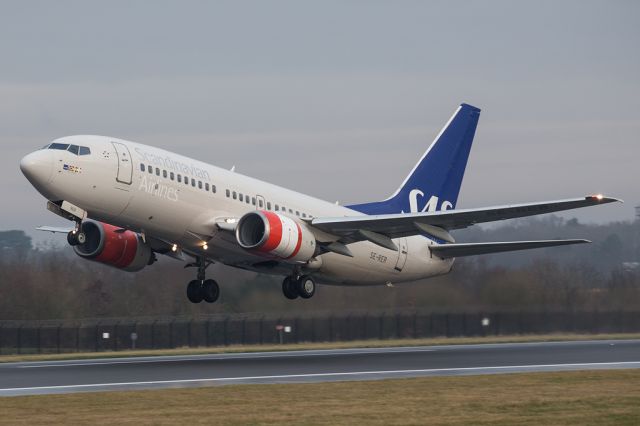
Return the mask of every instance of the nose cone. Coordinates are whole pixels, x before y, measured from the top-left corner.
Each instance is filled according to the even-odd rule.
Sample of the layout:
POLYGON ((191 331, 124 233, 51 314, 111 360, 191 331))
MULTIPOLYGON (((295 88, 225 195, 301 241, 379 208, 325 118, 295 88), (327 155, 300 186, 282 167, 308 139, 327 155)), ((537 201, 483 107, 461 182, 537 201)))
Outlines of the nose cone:
POLYGON ((51 180, 54 166, 54 159, 51 150, 39 150, 26 155, 20 162, 20 169, 25 176, 36 188, 40 190, 44 189, 51 180))

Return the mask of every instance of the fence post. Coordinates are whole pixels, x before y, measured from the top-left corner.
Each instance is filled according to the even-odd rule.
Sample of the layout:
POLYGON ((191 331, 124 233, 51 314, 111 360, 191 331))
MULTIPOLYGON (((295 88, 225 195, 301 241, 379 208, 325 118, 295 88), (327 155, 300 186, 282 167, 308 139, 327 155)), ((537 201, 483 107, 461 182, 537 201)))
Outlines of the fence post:
POLYGON ((332 342, 334 341, 333 330, 333 313, 329 318, 329 341, 332 342))
POLYGON ((21 331, 23 326, 21 325, 20 325, 17 330, 17 352, 19 355, 21 352, 21 331))
POLYGON ((98 352, 99 346, 99 323, 97 323, 95 327, 95 352, 98 352))
POLYGON ((445 335, 446 337, 450 337, 450 323, 449 313, 448 313, 446 314, 445 315, 445 335))
POLYGON ((228 346, 228 326, 229 316, 227 316, 224 321, 223 323, 223 327, 224 345, 227 346, 228 346))
POLYGON ((316 343, 316 337, 315 320, 315 316, 311 317, 311 336, 312 342, 316 343))
POLYGON ((116 322, 114 326, 114 331, 113 342, 114 351, 118 352, 118 322, 116 322))
POLYGON ((368 336, 367 324, 368 322, 367 313, 365 313, 362 318, 363 323, 362 338, 363 340, 367 340, 368 336))

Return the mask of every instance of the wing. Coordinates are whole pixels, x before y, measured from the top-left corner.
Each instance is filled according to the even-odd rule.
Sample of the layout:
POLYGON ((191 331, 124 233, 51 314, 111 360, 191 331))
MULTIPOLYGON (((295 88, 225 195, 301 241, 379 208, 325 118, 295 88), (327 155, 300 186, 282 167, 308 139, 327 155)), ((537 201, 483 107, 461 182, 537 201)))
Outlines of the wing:
POLYGON ((569 239, 567 240, 553 240, 531 241, 501 242, 477 243, 447 244, 430 246, 430 249, 433 254, 441 258, 451 258, 503 252, 533 249, 566 245, 590 243, 590 241, 581 239, 569 239))
POLYGON ((417 213, 395 214, 364 216, 365 215, 328 218, 316 218, 311 221, 311 225, 327 233, 339 236, 342 243, 350 243, 363 240, 369 240, 383 246, 395 247, 389 239, 421 234, 427 234, 447 242, 454 242, 447 231, 464 228, 476 224, 537 215, 597 205, 621 201, 617 199, 605 197, 601 195, 594 195, 581 198, 553 201, 470 209, 466 209, 417 213))

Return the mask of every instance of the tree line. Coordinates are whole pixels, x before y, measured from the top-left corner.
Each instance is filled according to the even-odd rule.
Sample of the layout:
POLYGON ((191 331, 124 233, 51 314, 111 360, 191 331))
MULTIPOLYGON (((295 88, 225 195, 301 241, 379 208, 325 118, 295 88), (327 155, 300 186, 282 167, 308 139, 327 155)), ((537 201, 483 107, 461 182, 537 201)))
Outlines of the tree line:
POLYGON ((513 221, 496 228, 473 228, 455 233, 457 241, 507 241, 521 239, 572 238, 589 238, 594 244, 458 259, 450 275, 387 287, 348 287, 320 286, 313 299, 289 301, 281 293, 281 278, 247 272, 220 265, 211 266, 207 273, 221 284, 221 298, 214 304, 190 304, 185 295, 186 283, 194 277, 194 271, 178 261, 160 256, 159 262, 137 273, 128 273, 78 258, 67 246, 34 249, 28 236, 21 231, 0 232, 0 320, 69 319, 144 316, 191 316, 220 313, 286 313, 319 311, 332 312, 411 309, 439 312, 480 312, 612 310, 640 311, 640 276, 639 259, 640 221, 592 225, 551 216, 544 218, 513 221))

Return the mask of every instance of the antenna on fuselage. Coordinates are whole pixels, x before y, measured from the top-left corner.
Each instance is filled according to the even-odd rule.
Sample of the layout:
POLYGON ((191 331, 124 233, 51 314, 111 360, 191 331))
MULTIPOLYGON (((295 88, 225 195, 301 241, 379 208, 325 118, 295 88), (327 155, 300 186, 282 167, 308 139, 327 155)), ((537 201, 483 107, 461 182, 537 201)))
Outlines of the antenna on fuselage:
POLYGON ((230 170, 231 172, 235 172, 235 167, 237 166, 233 165, 230 170))

